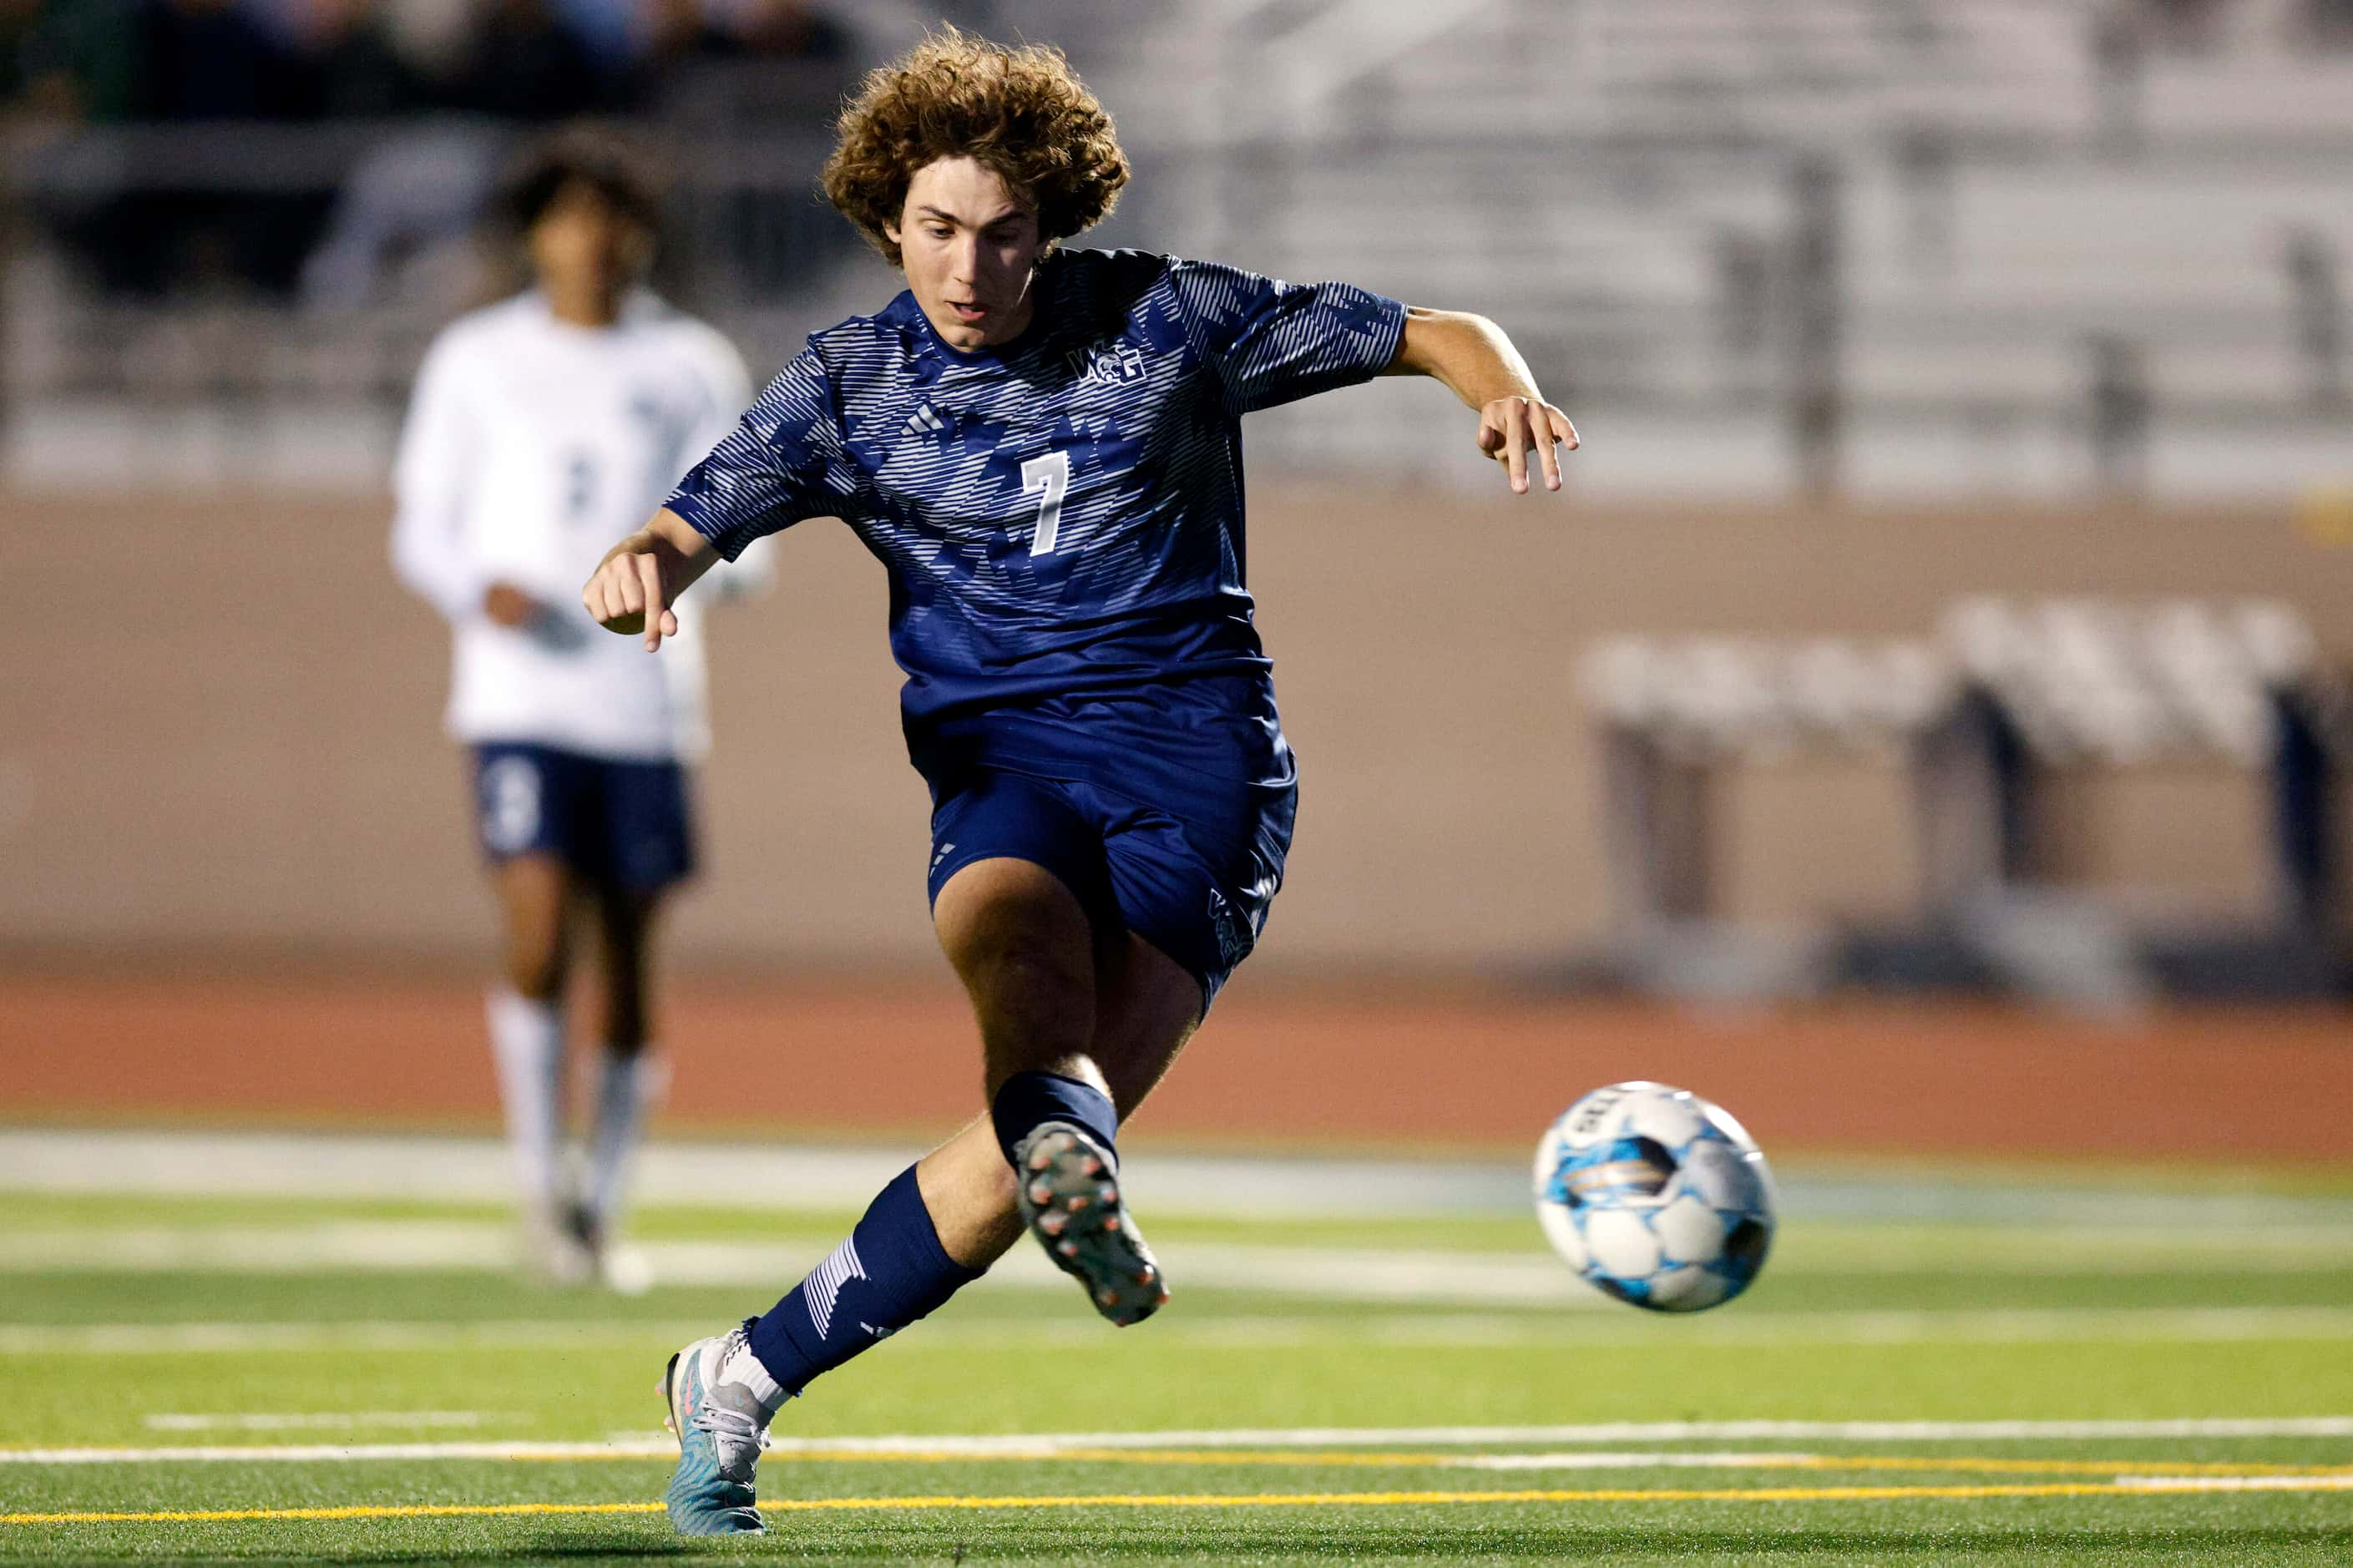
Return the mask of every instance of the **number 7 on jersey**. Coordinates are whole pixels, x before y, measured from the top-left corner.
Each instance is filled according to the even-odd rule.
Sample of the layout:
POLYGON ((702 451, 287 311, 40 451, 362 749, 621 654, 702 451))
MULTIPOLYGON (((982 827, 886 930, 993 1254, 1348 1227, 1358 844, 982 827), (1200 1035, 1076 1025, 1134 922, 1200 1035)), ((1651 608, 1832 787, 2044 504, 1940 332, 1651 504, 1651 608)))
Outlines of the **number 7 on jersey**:
POLYGON ((1024 461, 1020 472, 1024 495, 1043 491, 1030 553, 1033 557, 1051 553, 1056 550, 1063 500, 1068 486, 1071 464, 1067 450, 1056 450, 1024 461))

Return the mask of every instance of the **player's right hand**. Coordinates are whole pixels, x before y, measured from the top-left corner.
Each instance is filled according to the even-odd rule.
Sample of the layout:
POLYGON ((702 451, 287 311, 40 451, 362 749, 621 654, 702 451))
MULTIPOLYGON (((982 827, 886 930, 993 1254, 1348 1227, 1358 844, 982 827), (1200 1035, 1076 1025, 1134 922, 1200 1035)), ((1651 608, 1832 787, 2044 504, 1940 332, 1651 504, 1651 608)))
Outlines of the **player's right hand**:
POLYGON ((489 619, 498 626, 511 629, 521 629, 539 619, 543 612, 541 604, 523 590, 505 582, 498 582, 491 584, 484 593, 482 610, 489 619))
POLYGON ((609 552, 583 590, 583 604, 592 616, 608 630, 624 635, 642 635, 648 651, 657 651, 663 638, 678 635, 677 616, 668 605, 669 597, 653 539, 643 532, 630 537, 609 552))

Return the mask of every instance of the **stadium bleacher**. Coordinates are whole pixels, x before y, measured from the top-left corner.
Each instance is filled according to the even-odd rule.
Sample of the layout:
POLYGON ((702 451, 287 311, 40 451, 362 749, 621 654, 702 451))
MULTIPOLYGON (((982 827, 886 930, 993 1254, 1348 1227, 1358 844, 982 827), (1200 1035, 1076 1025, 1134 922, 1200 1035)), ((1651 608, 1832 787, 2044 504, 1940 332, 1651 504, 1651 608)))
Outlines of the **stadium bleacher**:
MULTIPOLYGON (((1732 9, 1704 1, 1344 0, 1319 5, 1196 0, 1113 22, 1084 5, 1001 6, 1029 36, 1060 38, 1113 105, 1144 175, 1104 240, 1219 254, 1287 276, 1346 276, 1411 300, 1481 310, 1510 321, 1540 374, 1632 437, 1585 464, 1594 483, 1658 479, 1661 452, 1694 488, 1775 489, 1808 472, 1795 432, 1806 387, 1835 386, 1836 476, 1868 490, 2063 489, 2103 481, 2193 493, 2260 492, 2340 450, 2348 334, 2337 274, 2353 242, 2353 210, 2339 198, 2353 165, 2353 59, 2300 46, 2293 5, 2242 5, 2197 49, 2154 25, 2118 49, 2116 14, 2084 0, 1969 0, 1955 6, 1841 0, 1732 9), (1996 474, 1968 454, 1990 435, 2025 448, 1996 474), (2098 450, 2104 439, 2157 452, 2144 466, 2098 450), (1799 190, 1809 168, 1823 175, 1811 206, 1799 190)), ((77 427, 120 430, 124 400, 176 409, 237 439, 222 409, 259 407, 359 432, 386 426, 424 337, 466 288, 463 258, 421 263, 280 332, 290 304, 212 289, 155 302, 96 296, 36 223, 5 266, 11 461, 72 476, 77 427)), ((771 362, 818 321, 871 305, 887 281, 804 195, 821 146, 784 132, 738 136, 715 156, 709 119, 671 122, 696 181, 681 203, 673 284, 771 362)), ((1276 415, 1252 437, 1261 458, 1286 466, 1465 475, 1405 402, 1380 396, 1276 415)), ((779 61, 768 124, 822 129, 833 75, 779 61)), ((79 162, 27 150, 10 161, 18 194, 40 211, 62 167, 104 166, 104 127, 79 162)), ((887 7, 839 16, 870 54, 914 24, 887 7)), ((343 165, 276 158, 284 180, 331 189, 343 165)), ((186 442, 153 442, 138 460, 185 475, 186 442)), ((251 179, 252 159, 194 178, 251 179)))

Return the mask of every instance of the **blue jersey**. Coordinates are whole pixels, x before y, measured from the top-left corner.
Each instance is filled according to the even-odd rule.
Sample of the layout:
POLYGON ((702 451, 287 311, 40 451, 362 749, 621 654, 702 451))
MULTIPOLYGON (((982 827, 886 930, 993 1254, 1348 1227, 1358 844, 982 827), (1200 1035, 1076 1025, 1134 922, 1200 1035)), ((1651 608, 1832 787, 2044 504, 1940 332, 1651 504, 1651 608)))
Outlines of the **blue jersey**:
POLYGON ((964 760, 1101 775, 1167 766, 1274 784, 1292 776, 1245 581, 1241 416, 1372 376, 1394 358, 1406 314, 1398 303, 1345 285, 1293 286, 1227 268, 1140 253, 1077 250, 1051 254, 1036 274, 1031 326, 1001 348, 962 351, 942 342, 910 292, 879 312, 818 333, 667 502, 731 560, 754 540, 811 515, 844 518, 889 571, 891 645, 903 671, 902 714, 913 761, 930 776, 964 760))

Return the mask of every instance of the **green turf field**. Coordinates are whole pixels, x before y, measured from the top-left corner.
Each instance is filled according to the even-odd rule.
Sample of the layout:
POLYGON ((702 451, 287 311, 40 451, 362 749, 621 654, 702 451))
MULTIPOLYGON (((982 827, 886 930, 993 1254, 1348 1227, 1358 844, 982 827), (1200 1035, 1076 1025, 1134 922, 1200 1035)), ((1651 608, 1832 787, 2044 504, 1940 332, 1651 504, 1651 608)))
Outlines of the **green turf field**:
POLYGON ((661 1208, 638 1227, 671 1283, 632 1300, 527 1288, 495 1268, 505 1225, 489 1205, 0 1194, 0 1558, 554 1559, 712 1551, 827 1561, 2003 1563, 2353 1563, 2353 1196, 2340 1188, 2221 1190, 2189 1173, 2131 1185, 1842 1171, 1786 1173, 1789 1219, 1762 1283, 1729 1309, 1660 1321, 1605 1302, 1556 1273, 1526 1215, 1500 1211, 1267 1221, 1161 1215, 1153 1231, 1178 1295, 1153 1323, 1115 1332, 1027 1256, 930 1321, 825 1381, 783 1416, 761 1479, 771 1534, 715 1547, 675 1542, 657 1507, 667 1472, 653 1382, 671 1349, 765 1304, 837 1237, 849 1215, 661 1208))

